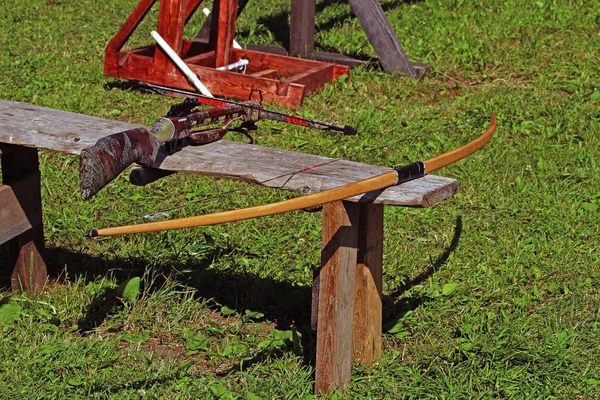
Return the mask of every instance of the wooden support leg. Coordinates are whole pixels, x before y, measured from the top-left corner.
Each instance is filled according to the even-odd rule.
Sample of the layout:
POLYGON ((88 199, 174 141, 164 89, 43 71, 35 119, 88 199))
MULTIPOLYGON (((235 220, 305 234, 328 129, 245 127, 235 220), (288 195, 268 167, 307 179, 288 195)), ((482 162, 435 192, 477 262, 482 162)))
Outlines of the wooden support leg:
POLYGON ((360 214, 356 278, 353 345, 353 359, 366 365, 381 359, 382 315, 382 268, 383 246, 383 212, 384 206, 380 204, 360 204, 360 214))
POLYGON ((234 38, 238 6, 238 0, 216 0, 213 5, 211 28, 211 37, 210 35, 211 47, 214 43, 215 55, 215 67, 218 68, 227 65, 231 62, 231 50, 234 38))
POLYGON ((419 78, 428 72, 429 66, 425 64, 411 62, 405 53, 378 0, 348 0, 355 14, 379 58, 384 68, 388 72, 399 72, 413 78, 419 78))
POLYGON ((357 252, 358 240, 359 205, 355 203, 337 201, 323 206, 323 232, 322 237, 323 243, 318 295, 318 317, 315 394, 328 393, 336 389, 342 390, 344 385, 349 382, 351 374, 352 354, 352 340, 357 252))
MULTIPOLYGON (((2 154, 0 158, 4 185, 11 186, 10 195, 15 197, 20 206, 15 215, 22 211, 26 217, 31 228, 13 238, 9 241, 10 261, 14 266, 11 281, 13 290, 35 291, 41 289, 47 281, 47 272, 46 265, 41 255, 44 247, 44 241, 42 220, 39 166, 37 149, 28 148, 14 145, 0 144, 2 154)), ((6 222, 0 220, 0 224, 6 222)))
POLYGON ((292 0, 291 5, 290 36, 290 47, 289 51, 292 56, 300 56, 304 58, 311 58, 314 51, 315 27, 315 0, 292 0))
MULTIPOLYGON (((157 30, 161 36, 178 55, 182 56, 183 38, 182 33, 184 29, 185 21, 185 0, 164 0, 160 2, 160 13, 157 30)), ((177 68, 173 62, 158 45, 155 49, 154 69, 167 74, 175 78, 182 75, 177 72, 177 68)))

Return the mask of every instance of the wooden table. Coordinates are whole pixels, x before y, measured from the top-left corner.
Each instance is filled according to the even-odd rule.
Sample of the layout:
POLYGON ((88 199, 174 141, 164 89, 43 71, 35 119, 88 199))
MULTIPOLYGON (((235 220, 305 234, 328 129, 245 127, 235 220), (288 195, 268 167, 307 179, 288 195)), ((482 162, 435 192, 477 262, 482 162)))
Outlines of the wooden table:
MULTIPOLYGON (((312 325, 317 328, 316 393, 328 393, 350 381, 352 359, 366 364, 379 360, 381 353, 382 316, 381 292, 382 288, 383 223, 384 205, 426 207, 458 193, 458 183, 452 179, 430 175, 383 191, 324 205, 321 264, 313 284, 312 325)), ((37 148, 78 155, 83 148, 91 146, 101 137, 134 127, 130 124, 8 101, 0 100, 0 143, 3 184, 0 188, 0 244, 9 242, 14 265, 11 282, 14 290, 34 290, 43 287, 47 279, 46 267, 42 256, 44 244, 37 148)), ((189 147, 158 162, 160 170, 189 172, 262 184, 308 194, 321 191, 386 172, 387 168, 340 160, 308 171, 264 182, 274 177, 297 171, 299 167, 326 163, 330 158, 222 140, 203 146, 189 147)))

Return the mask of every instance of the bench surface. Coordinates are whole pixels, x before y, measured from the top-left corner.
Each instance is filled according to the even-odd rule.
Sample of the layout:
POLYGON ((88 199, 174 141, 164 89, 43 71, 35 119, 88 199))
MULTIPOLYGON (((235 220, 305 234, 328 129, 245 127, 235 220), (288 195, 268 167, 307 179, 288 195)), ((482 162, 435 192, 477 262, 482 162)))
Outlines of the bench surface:
MULTIPOLYGON (((309 194, 322 191, 387 172, 389 168, 369 165, 343 160, 336 160, 320 156, 223 140, 200 146, 189 146, 174 154, 160 158, 154 166, 164 170, 193 173, 215 177, 238 180, 309 194), (301 168, 325 163, 329 164, 298 173, 301 168)), ((56 151, 70 154, 79 155, 82 149, 92 146, 101 137, 140 126, 133 124, 35 106, 30 104, 0 100, 0 142, 56 151)), ((426 207, 458 193, 459 187, 456 180, 438 176, 428 175, 423 178, 411 181, 376 194, 367 194, 347 199, 353 201, 366 201, 391 205, 426 207)))

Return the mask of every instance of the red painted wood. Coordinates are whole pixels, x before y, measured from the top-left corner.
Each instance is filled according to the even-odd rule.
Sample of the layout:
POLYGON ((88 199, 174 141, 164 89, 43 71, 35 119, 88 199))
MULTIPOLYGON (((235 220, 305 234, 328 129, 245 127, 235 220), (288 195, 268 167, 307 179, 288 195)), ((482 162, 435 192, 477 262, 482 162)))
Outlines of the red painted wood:
MULTIPOLYGON (((180 56, 182 56, 183 42, 183 31, 185 23, 184 14, 185 0, 160 0, 160 7, 157 31, 170 47, 180 56)), ((179 70, 173 62, 159 46, 156 45, 154 57, 154 70, 164 73, 173 73, 179 70)))
POLYGON ((308 94, 323 86, 332 80, 334 68, 334 64, 323 64, 288 78, 283 82, 288 83, 294 83, 304 85, 308 94))
MULTIPOLYGON (((303 59, 275 54, 265 53, 243 49, 233 49, 236 58, 245 58, 249 60, 249 64, 246 72, 251 73, 271 68, 277 70, 281 77, 288 78, 306 72, 307 70, 323 66, 325 63, 317 61, 303 59)), ((345 66, 338 66, 341 71, 349 72, 349 67, 345 66)))
POLYGON ((260 77, 273 79, 277 79, 278 75, 278 74, 277 70, 273 69, 264 69, 266 70, 259 71, 249 74, 250 75, 256 77, 260 77))
POLYGON ((362 203, 360 209, 357 266, 356 273, 354 319, 353 330, 353 358, 365 365, 381 359, 382 315, 382 280, 384 208, 382 204, 376 204, 362 203))
MULTIPOLYGON (((203 0, 161 0, 160 5, 158 26, 157 31, 174 50, 180 55, 214 95, 246 100, 253 89, 262 90, 264 102, 277 104, 293 109, 301 105, 306 94, 315 90, 329 81, 349 72, 349 67, 249 50, 232 49, 232 44, 235 31, 236 13, 238 6, 238 0, 216 0, 213 5, 213 18, 209 43, 183 39, 183 31, 186 22, 199 7, 203 0), (234 72, 216 71, 214 68, 232 63, 246 57, 250 62, 244 75, 234 72)), ((105 74, 123 79, 136 80, 182 89, 195 90, 161 49, 153 45, 123 52, 119 51, 134 30, 156 0, 141 0, 135 10, 106 50, 104 70, 105 74)))
POLYGON ((200 54, 190 57, 184 59, 185 63, 189 65, 192 64, 207 67, 211 67, 215 65, 215 50, 200 54))
POLYGON ((185 23, 187 23, 196 11, 203 1, 204 0, 188 0, 186 7, 185 14, 185 23))
POLYGON ((119 51, 130 37, 134 31, 141 22, 145 16, 150 10, 156 0, 141 0, 132 13, 121 27, 115 36, 111 41, 107 47, 107 52, 112 52, 119 51))
POLYGON ((215 0, 212 13, 213 17, 212 20, 210 41, 215 50, 215 67, 218 68, 229 64, 236 61, 232 57, 231 53, 235 31, 235 27, 238 5, 238 0, 215 0))

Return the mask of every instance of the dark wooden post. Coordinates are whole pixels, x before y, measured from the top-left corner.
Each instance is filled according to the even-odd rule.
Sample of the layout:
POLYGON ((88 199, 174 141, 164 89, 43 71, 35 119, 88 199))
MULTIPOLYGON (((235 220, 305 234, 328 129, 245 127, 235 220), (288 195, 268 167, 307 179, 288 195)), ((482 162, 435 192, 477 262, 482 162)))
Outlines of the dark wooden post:
POLYGON ((381 294, 382 288, 383 221, 384 206, 380 204, 361 204, 339 201, 323 206, 323 227, 321 265, 313 283, 312 326, 317 332, 317 344, 315 388, 315 394, 329 393, 335 390, 343 391, 343 386, 350 381, 352 359, 367 365, 381 358, 382 308, 381 294))
POLYGON ((353 358, 360 363, 368 364, 381 359, 382 313, 382 269, 383 247, 383 224, 384 206, 380 204, 360 204, 360 211, 357 265, 356 272, 353 345, 353 358))
POLYGON ((0 144, 1 155, 0 159, 4 186, 0 186, 0 196, 3 200, 2 218, 14 218, 12 226, 14 230, 20 226, 19 230, 8 234, 10 238, 9 242, 10 262, 14 266, 11 278, 11 283, 13 290, 35 291, 41 289, 47 281, 47 270, 46 265, 41 255, 44 247, 39 165, 37 149, 7 144, 0 144))
POLYGON ((315 11, 315 0, 292 0, 291 5, 290 36, 290 47, 289 51, 291 56, 300 56, 304 58, 311 58, 314 51, 315 11))
POLYGON ((342 390, 344 385, 350 381, 352 360, 352 337, 353 325, 359 213, 359 205, 355 203, 337 201, 323 206, 323 221, 321 266, 319 282, 318 320, 317 341, 315 393, 329 393, 336 389, 342 390))

